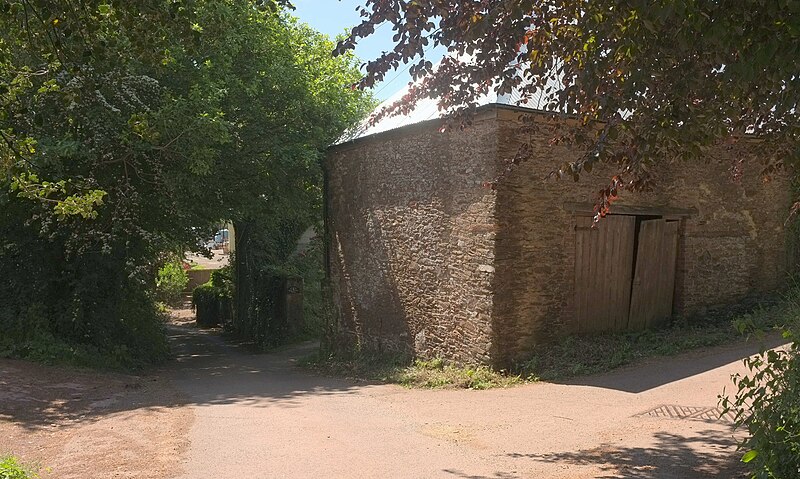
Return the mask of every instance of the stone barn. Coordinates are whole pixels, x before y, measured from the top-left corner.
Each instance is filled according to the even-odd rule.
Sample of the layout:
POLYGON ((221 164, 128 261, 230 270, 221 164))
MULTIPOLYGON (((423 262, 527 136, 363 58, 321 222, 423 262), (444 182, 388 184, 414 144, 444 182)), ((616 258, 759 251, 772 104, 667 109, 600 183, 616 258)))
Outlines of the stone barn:
MULTIPOLYGON (((645 193, 625 192, 598 228, 590 228, 597 191, 607 185, 613 170, 598 167, 577 182, 544 180, 555 167, 579 156, 567 146, 551 146, 546 133, 532 140, 535 156, 504 177, 494 190, 481 186, 499 175, 519 147, 520 115, 536 112, 515 105, 512 97, 487 97, 478 110, 471 128, 440 133, 442 122, 432 101, 424 102, 409 116, 388 118, 360 133, 357 138, 331 147, 326 160, 326 207, 327 265, 337 313, 337 334, 348 344, 369 349, 406 352, 421 357, 440 357, 464 363, 477 362, 504 365, 527 358, 535 344, 561 335, 644 329, 677 316, 702 318, 704 310, 780 289, 790 268, 790 242, 784 225, 792 199, 790 181, 784 177, 765 183, 753 168, 740 182, 733 182, 729 170, 738 150, 733 147, 720 148, 707 163, 661 165, 656 191, 645 193)), ((540 115, 543 129, 554 127, 540 115)))

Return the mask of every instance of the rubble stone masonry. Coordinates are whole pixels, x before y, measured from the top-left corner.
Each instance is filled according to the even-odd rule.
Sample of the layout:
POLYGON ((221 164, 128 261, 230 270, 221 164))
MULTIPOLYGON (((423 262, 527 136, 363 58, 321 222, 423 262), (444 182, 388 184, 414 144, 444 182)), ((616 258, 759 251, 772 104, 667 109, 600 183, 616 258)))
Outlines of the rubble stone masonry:
MULTIPOLYGON (((338 329, 345 344, 381 351, 400 351, 423 357, 441 357, 463 363, 483 362, 504 365, 526 358, 536 343, 573 331, 576 216, 589 214, 597 193, 614 173, 607 167, 597 167, 578 182, 546 180, 547 174, 565 161, 577 158, 579 152, 549 144, 548 124, 542 123, 542 133, 532 140, 535 156, 503 179, 495 191, 481 185, 497 176, 523 140, 519 133, 519 109, 491 106, 481 109, 473 125, 464 131, 439 132, 440 121, 426 122, 356 140, 333 148, 327 157, 327 229, 330 274, 338 316, 338 329)), ((680 227, 674 313, 694 316, 709 308, 780 288, 792 261, 784 223, 791 201, 791 189, 785 176, 765 183, 754 165, 739 183, 731 181, 729 170, 738 150, 722 146, 714 151, 707 162, 663 164, 656 173, 657 189, 648 193, 625 193, 617 204, 646 212, 679 211, 680 227)))

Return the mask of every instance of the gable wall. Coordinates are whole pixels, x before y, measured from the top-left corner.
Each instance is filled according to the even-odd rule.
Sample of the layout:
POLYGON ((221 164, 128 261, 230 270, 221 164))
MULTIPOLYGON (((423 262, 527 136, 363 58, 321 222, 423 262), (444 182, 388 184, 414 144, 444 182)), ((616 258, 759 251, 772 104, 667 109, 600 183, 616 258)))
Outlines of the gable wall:
POLYGON ((332 149, 327 160, 328 235, 330 274, 340 323, 338 329, 345 345, 371 349, 404 351, 423 357, 441 357, 465 362, 488 361, 491 345, 492 286, 494 266, 494 192, 481 186, 482 181, 495 177, 496 143, 497 134, 493 118, 480 119, 466 132, 438 133, 438 121, 406 129, 400 134, 383 134, 332 149))

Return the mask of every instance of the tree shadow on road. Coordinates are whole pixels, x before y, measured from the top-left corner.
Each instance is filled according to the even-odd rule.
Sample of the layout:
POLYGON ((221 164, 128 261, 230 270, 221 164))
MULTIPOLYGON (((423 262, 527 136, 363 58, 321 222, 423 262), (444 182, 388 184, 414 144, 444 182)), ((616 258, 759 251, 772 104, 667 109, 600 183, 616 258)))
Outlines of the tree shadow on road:
POLYGON ((351 394, 372 386, 376 383, 318 376, 297 367, 298 361, 317 350, 317 343, 309 342, 264 354, 253 353, 245 346, 224 341, 219 335, 210 334, 190 327, 171 328, 170 332, 177 358, 167 369, 166 373, 180 389, 190 397, 193 404, 248 404, 258 407, 275 406, 296 407, 302 397, 351 394))
POLYGON ((495 473, 490 476, 469 474, 461 471, 457 469, 444 469, 443 472, 451 475, 456 478, 465 479, 518 479, 522 476, 519 476, 515 473, 499 472, 495 473))
POLYGON ((99 420, 109 415, 143 409, 175 408, 188 405, 243 404, 255 407, 295 407, 302 397, 354 393, 371 384, 308 374, 296 367, 297 360, 313 351, 313 345, 305 344, 269 354, 254 354, 245 347, 225 342, 217 332, 197 329, 193 324, 170 325, 169 332, 175 358, 159 369, 141 374, 127 374, 42 365, 25 361, 0 360, 0 421, 7 420, 31 430, 71 426, 99 420))
POLYGON ((659 432, 654 435, 655 443, 650 447, 620 447, 609 444, 602 444, 596 448, 547 454, 512 453, 507 456, 518 459, 529 459, 540 462, 584 466, 594 466, 602 472, 593 477, 600 479, 622 478, 631 479, 675 479, 720 478, 730 479, 747 477, 743 465, 739 460, 740 454, 735 451, 736 442, 731 434, 716 430, 698 431, 697 437, 689 437, 667 432, 659 432))
POLYGON ((95 421, 112 414, 144 408, 161 408, 178 407, 185 404, 184 397, 168 385, 168 381, 156 375, 134 375, 55 366, 47 366, 26 361, 1 359, 0 364, 0 422, 6 420, 30 430, 62 428, 95 421))

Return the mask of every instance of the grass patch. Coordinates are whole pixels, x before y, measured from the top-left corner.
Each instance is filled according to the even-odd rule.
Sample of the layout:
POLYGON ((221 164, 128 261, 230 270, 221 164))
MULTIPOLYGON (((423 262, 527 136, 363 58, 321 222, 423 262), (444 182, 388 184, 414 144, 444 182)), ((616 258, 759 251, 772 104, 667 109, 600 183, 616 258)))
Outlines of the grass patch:
POLYGON ((457 366, 441 359, 423 360, 411 360, 403 356, 386 356, 366 354, 351 354, 346 357, 316 354, 309 356, 300 362, 301 366, 322 374, 336 376, 365 381, 373 381, 398 384, 410 388, 441 389, 484 389, 509 387, 525 383, 526 379, 519 375, 509 374, 504 371, 497 371, 487 366, 457 366))
POLYGON ((39 476, 30 468, 21 464, 15 456, 7 456, 3 457, 0 457, 0 479, 35 479, 39 476))
POLYGON ((576 376, 606 372, 647 358, 674 355, 692 350, 734 343, 752 335, 761 335, 765 331, 776 330, 800 314, 800 288, 778 301, 767 301, 757 305, 750 312, 736 315, 729 313, 708 314, 695 321, 676 321, 666 328, 636 332, 567 337, 555 343, 539 346, 529 360, 518 365, 515 370, 520 374, 550 381, 564 379, 576 376))
POLYGON ((418 360, 396 372, 397 378, 396 382, 407 387, 428 388, 457 388, 482 390, 484 389, 509 387, 525 383, 527 381, 522 376, 508 373, 504 371, 497 371, 487 366, 458 366, 450 364, 440 359, 434 359, 428 361, 418 360))

